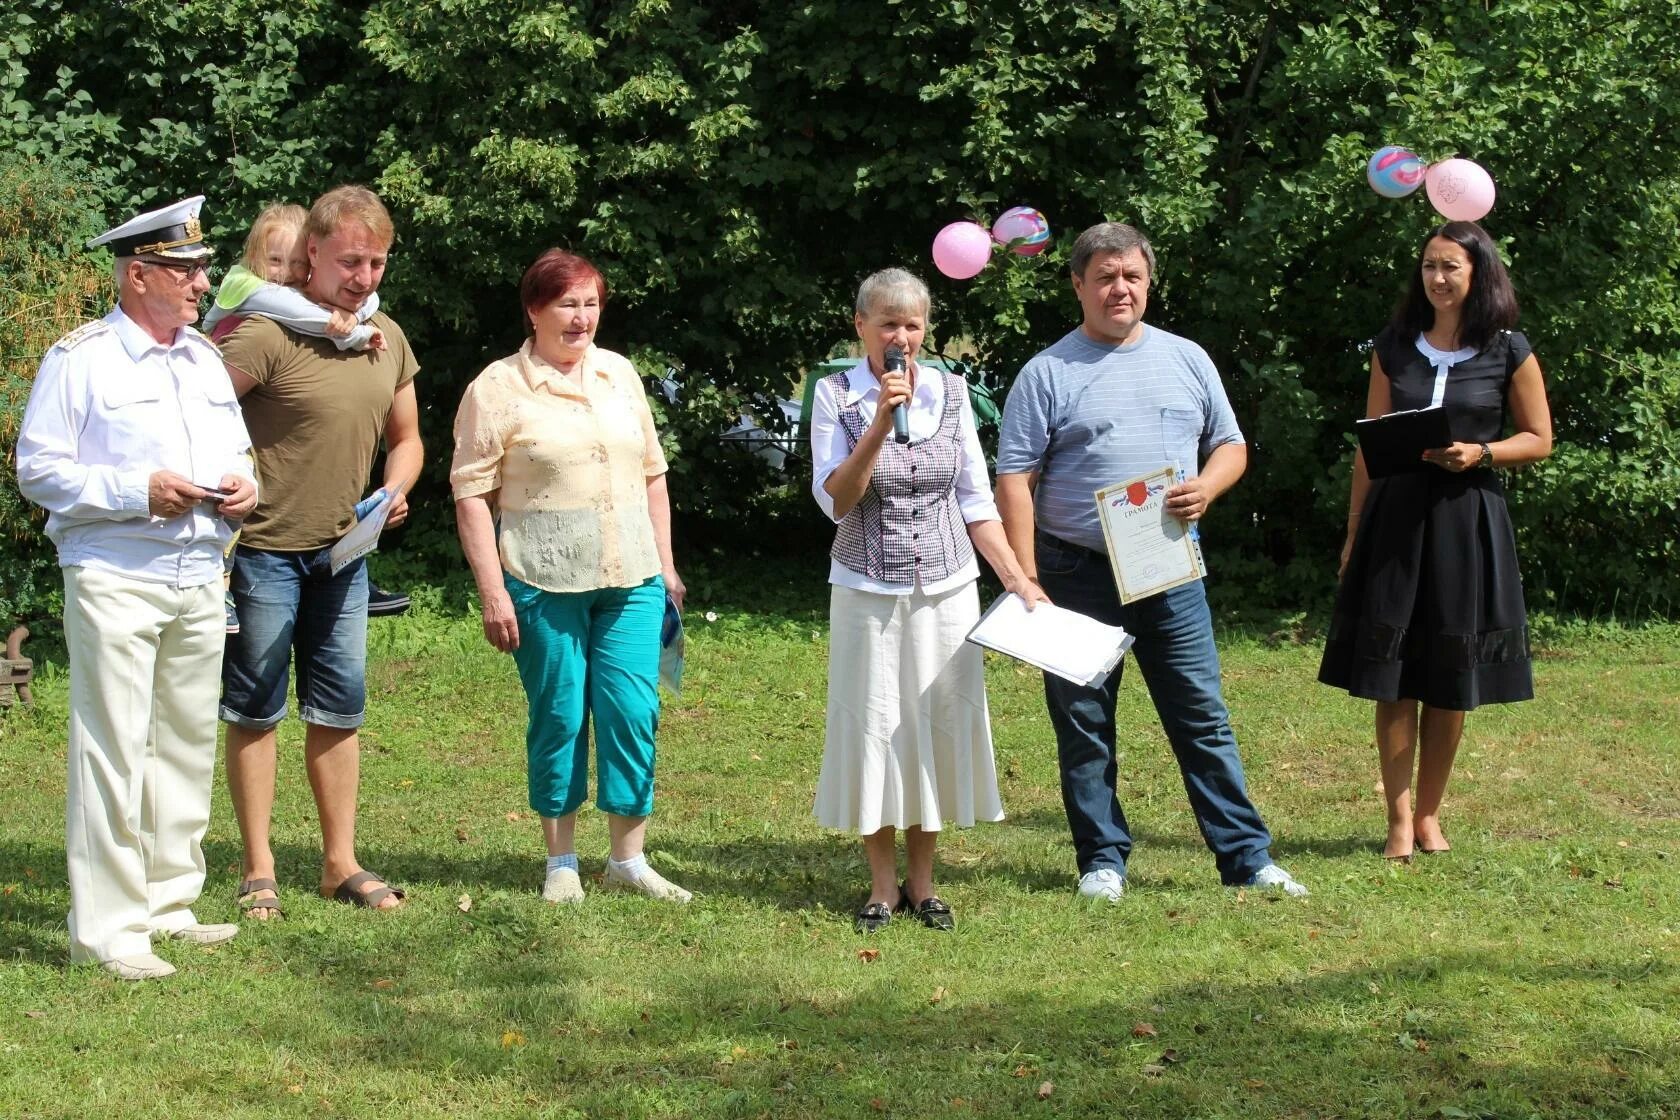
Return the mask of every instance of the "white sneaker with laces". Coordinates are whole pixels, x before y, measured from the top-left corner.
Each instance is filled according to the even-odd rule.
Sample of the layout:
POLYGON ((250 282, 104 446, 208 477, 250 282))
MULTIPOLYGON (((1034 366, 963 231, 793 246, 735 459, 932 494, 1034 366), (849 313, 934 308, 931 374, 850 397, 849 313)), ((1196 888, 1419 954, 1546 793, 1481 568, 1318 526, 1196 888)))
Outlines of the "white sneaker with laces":
POLYGON ((547 872, 540 896, 546 902, 560 904, 575 904, 582 903, 585 897, 578 871, 568 867, 562 867, 547 872))
POLYGON ((1278 890, 1291 897, 1307 897, 1310 893, 1307 887, 1294 879, 1285 869, 1274 863, 1269 863, 1260 869, 1245 885, 1249 887, 1278 890))
POLYGON ((123 980, 136 981, 166 977, 176 973, 176 967, 151 953, 142 953, 108 959, 100 962, 102 968, 123 980))
POLYGON ((1118 902, 1123 896, 1125 884, 1125 877, 1114 868, 1105 867, 1083 874, 1078 882, 1078 895, 1084 899, 1118 902))
POLYGON ((650 867, 644 868, 634 879, 618 871, 609 863, 603 881, 605 887, 636 892, 653 899, 683 903, 691 901, 692 893, 668 881, 650 867))
POLYGON ((201 945, 215 944, 232 939, 239 933, 239 926, 231 923, 221 923, 211 924, 195 923, 177 930, 157 932, 154 936, 170 940, 183 941, 201 945))

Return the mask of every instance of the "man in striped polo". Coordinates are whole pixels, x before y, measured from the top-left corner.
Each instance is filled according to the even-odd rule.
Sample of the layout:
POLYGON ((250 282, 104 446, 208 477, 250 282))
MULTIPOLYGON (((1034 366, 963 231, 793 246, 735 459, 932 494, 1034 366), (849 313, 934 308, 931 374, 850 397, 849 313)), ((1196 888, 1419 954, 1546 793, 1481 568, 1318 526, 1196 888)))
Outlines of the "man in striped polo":
MULTIPOLYGON (((1216 369, 1201 346, 1143 323, 1156 258, 1146 238, 1129 224, 1102 223, 1081 233, 1070 259, 1073 288, 1082 308, 1083 323, 1026 363, 1006 400, 997 463, 997 500, 1009 540, 1026 573, 1059 605, 1124 628, 1137 639, 1132 651, 1171 744, 1202 833, 1225 885, 1263 887, 1305 896, 1306 889, 1270 859, 1270 836, 1250 798, 1220 685, 1220 669, 1203 585, 1199 579, 1124 605, 1119 600, 1093 495, 1095 490, 1169 466, 1179 467, 1185 480, 1167 490, 1167 510, 1192 523, 1245 472, 1247 449, 1216 369)), ((1045 673, 1046 701, 1057 738, 1064 804, 1075 843, 1081 897, 1117 901, 1122 897, 1132 836, 1116 795, 1115 709, 1123 665, 1091 689, 1045 673)))

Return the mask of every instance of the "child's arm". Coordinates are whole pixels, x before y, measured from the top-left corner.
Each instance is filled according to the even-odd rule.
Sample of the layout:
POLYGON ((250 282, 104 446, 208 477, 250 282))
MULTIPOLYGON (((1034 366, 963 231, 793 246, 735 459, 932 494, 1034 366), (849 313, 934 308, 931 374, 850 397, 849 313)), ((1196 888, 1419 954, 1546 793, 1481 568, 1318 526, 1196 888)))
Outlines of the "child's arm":
POLYGON ((280 285, 265 284, 240 304, 238 311, 241 315, 261 314, 299 333, 314 337, 330 339, 339 350, 366 349, 375 333, 373 328, 360 324, 354 327, 347 336, 335 336, 330 330, 332 312, 310 300, 300 292, 280 285))
MULTIPOLYGON (((387 348, 382 331, 361 321, 358 314, 338 309, 332 309, 329 314, 330 322, 326 333, 342 349, 354 348, 358 350, 372 349, 382 351, 387 348), (341 338, 345 339, 342 344, 335 341, 341 338)), ((377 297, 370 295, 370 300, 377 297)))
POLYGON ((356 317, 360 323, 365 323, 380 309, 380 301, 377 291, 369 294, 365 301, 356 313, 356 317))
POLYGON ((365 350, 370 348, 383 351, 385 347, 382 332, 370 325, 359 322, 344 339, 334 339, 335 344, 342 350, 347 349, 365 350))

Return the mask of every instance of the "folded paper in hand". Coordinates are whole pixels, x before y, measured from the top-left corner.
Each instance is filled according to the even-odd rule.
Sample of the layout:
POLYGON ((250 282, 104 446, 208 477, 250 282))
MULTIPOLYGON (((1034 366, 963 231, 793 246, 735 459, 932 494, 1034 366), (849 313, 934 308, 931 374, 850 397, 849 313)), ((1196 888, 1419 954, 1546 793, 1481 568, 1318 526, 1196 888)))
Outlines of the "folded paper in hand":
POLYGON ((351 563, 377 548, 379 538, 392 507, 395 496, 401 490, 393 490, 385 495, 366 515, 361 517, 333 546, 330 552, 331 574, 336 575, 351 563))
POLYGON ((1122 629, 1043 601, 1029 612, 1020 596, 1008 592, 995 601, 967 636, 967 641, 1008 655, 1087 688, 1098 685, 1113 671, 1135 639, 1122 629))
POLYGON ((674 695, 680 695, 684 663, 686 641, 680 613, 672 599, 667 595, 661 633, 661 651, 658 674, 659 681, 674 695))

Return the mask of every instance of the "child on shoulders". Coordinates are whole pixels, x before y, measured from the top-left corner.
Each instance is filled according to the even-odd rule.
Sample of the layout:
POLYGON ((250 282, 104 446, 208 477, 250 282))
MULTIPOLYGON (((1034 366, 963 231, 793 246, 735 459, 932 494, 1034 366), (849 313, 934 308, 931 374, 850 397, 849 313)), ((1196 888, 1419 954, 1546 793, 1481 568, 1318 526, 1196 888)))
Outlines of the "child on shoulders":
POLYGON ((307 298, 298 288, 308 279, 309 268, 303 228, 308 213, 296 204, 270 204, 260 213, 247 236, 241 260, 228 271, 204 320, 204 331, 216 342, 232 331, 245 316, 263 315, 300 334, 329 339, 340 350, 386 349, 383 333, 366 322, 380 307, 377 293, 372 294, 356 313, 325 307, 307 298))

